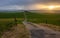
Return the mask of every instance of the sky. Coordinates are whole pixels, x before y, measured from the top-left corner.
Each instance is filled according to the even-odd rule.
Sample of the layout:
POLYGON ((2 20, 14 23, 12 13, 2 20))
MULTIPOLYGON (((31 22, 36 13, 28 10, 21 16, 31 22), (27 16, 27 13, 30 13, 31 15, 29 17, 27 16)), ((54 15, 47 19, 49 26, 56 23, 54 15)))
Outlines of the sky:
POLYGON ((0 0, 0 10, 39 10, 40 7, 40 10, 42 6, 47 5, 59 5, 60 4, 60 0, 0 0))

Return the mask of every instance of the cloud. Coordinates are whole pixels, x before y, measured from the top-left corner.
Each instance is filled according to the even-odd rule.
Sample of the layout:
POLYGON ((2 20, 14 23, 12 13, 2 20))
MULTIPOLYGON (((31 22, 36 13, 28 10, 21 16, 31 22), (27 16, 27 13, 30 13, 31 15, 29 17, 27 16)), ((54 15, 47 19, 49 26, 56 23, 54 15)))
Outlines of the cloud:
POLYGON ((24 6, 14 5, 10 6, 6 6, 0 7, 0 10, 23 10, 24 8, 24 6))
POLYGON ((47 4, 52 2, 59 3, 60 3, 60 0, 0 0, 0 6, 12 5, 27 5, 37 3, 47 4))
POLYGON ((16 10, 14 9, 19 10, 26 9, 24 10, 28 9, 26 10, 31 9, 38 9, 37 6, 38 5, 45 4, 43 5, 48 5, 53 4, 51 5, 55 4, 56 5, 60 3, 60 0, 0 0, 0 10, 12 10, 10 9, 16 10))
POLYGON ((0 6, 12 5, 27 5, 33 2, 33 0, 0 0, 0 6))
POLYGON ((36 3, 38 4, 34 4, 28 5, 24 8, 27 10, 50 10, 48 9, 60 10, 60 5, 50 5, 40 4, 36 3))

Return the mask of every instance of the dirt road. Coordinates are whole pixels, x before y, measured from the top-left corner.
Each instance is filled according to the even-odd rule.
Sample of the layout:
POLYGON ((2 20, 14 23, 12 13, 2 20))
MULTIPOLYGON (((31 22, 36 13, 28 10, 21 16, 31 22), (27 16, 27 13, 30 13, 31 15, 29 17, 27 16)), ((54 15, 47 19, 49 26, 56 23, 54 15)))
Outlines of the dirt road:
POLYGON ((23 22, 23 23, 30 32, 31 38, 60 38, 60 32, 57 32, 47 27, 40 26, 34 23, 27 22, 23 22))

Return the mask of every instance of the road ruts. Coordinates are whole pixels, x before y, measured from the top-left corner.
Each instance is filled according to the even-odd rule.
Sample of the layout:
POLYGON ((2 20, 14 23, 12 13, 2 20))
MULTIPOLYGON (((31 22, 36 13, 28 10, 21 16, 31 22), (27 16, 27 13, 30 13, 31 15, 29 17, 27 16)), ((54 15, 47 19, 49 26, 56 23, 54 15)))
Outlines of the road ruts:
POLYGON ((29 38, 60 38, 60 32, 56 32, 48 28, 42 27, 44 26, 40 26, 38 25, 33 23, 27 22, 24 21, 23 23, 28 30, 29 32, 30 30, 30 35, 31 37, 29 38))

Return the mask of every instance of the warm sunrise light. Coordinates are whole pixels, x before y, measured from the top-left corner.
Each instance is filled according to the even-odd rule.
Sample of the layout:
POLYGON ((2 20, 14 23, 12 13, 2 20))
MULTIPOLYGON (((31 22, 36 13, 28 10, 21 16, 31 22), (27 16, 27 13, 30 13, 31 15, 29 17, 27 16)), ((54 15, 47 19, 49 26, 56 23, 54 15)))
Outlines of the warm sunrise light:
POLYGON ((60 10, 60 5, 48 5, 50 6, 46 5, 48 6, 41 6, 41 9, 50 10, 60 10))
POLYGON ((38 9, 49 10, 60 10, 60 5, 41 5, 37 4, 35 8, 38 9))
POLYGON ((49 10, 55 10, 60 9, 60 6, 56 5, 50 5, 52 6, 47 6, 49 10))
POLYGON ((49 9, 52 10, 56 7, 54 6, 48 6, 49 9))
POLYGON ((33 4, 29 6, 30 8, 28 9, 31 9, 36 10, 34 9, 39 10, 60 10, 60 5, 50 5, 38 4, 33 5, 33 4))

